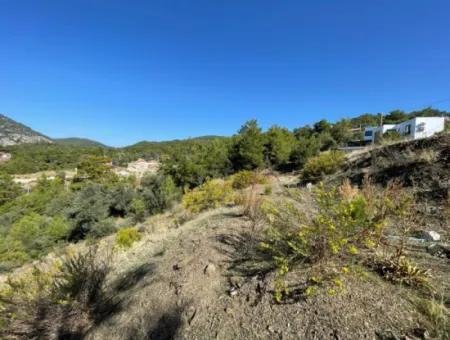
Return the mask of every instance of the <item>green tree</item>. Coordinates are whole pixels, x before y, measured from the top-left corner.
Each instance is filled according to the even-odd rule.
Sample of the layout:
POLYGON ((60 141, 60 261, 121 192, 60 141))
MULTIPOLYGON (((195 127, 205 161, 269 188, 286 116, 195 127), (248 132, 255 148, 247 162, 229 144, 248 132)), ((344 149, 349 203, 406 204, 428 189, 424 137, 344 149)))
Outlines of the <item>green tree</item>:
POLYGON ((320 142, 317 137, 313 136, 308 138, 301 138, 297 143, 294 149, 291 154, 291 159, 297 167, 303 167, 306 163, 308 159, 318 154, 320 150, 321 146, 320 142))
POLYGON ((234 136, 234 140, 231 158, 235 169, 237 170, 242 169, 246 169, 248 170, 262 167, 264 164, 264 150, 265 138, 256 120, 250 120, 241 127, 238 134, 234 136))
POLYGON ((394 124, 402 122, 409 119, 409 117, 404 111, 400 110, 394 110, 384 117, 383 122, 385 124, 394 124))
POLYGON ((314 129, 312 128, 308 125, 306 125, 306 126, 294 129, 293 134, 294 132, 295 137, 299 140, 303 138, 308 138, 312 137, 314 133, 314 129))
POLYGON ((352 125, 351 121, 346 119, 342 119, 332 126, 331 131, 331 135, 334 140, 337 144, 342 145, 348 142, 352 139, 353 134, 352 133, 352 125))
POLYGON ((328 132, 330 131, 332 126, 327 120, 324 119, 319 121, 314 124, 314 131, 319 134, 321 133, 328 132))
POLYGON ((70 236, 70 240, 78 240, 83 239, 90 234, 98 236, 112 232, 114 228, 110 225, 109 220, 105 222, 109 218, 111 203, 110 196, 106 187, 103 185, 96 183, 91 183, 80 189, 75 196, 71 204, 67 209, 67 216, 71 221, 73 225, 73 230, 70 236))
POLYGON ((88 156, 80 162, 77 168, 77 174, 74 180, 76 182, 80 182, 84 180, 96 181, 107 178, 112 176, 111 167, 111 160, 105 157, 101 156, 88 156))
POLYGON ((142 179, 141 184, 140 194, 147 210, 150 214, 154 214, 162 212, 173 204, 177 200, 181 198, 181 191, 175 184, 171 177, 160 174, 155 175, 149 174, 142 179))
POLYGON ((11 176, 7 174, 4 173, 0 173, 0 206, 14 199, 19 196, 22 192, 22 190, 20 186, 14 182, 11 176))
POLYGON ((296 145, 296 140, 293 134, 287 129, 276 126, 272 126, 266 133, 266 155, 270 162, 273 167, 278 168, 285 165, 289 163, 290 157, 291 154, 296 145))

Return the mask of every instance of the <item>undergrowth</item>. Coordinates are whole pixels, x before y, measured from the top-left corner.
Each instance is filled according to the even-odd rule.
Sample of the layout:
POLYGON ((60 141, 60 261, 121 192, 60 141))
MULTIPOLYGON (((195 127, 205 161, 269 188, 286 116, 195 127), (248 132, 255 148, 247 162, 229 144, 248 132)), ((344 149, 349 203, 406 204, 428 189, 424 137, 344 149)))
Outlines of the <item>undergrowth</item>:
MULTIPOLYGON (((318 211, 309 219, 292 199, 267 203, 263 207, 268 225, 265 241, 261 242, 261 247, 270 254, 277 268, 277 279, 275 285, 275 298, 279 303, 290 294, 285 278, 295 265, 302 264, 317 268, 317 275, 313 274, 309 280, 305 295, 313 295, 320 289, 324 289, 332 296, 344 288, 344 275, 349 273, 352 264, 361 262, 386 244, 385 234, 387 227, 396 226, 402 235, 406 234, 412 221, 408 216, 414 203, 413 196, 394 183, 383 189, 377 189, 367 180, 360 190, 347 181, 339 187, 326 187, 321 183, 312 194, 318 211)), ((412 285, 428 285, 428 272, 418 268, 409 260, 405 259, 404 242, 400 242, 390 250, 390 261, 383 264, 385 270, 379 271, 380 258, 370 264, 387 279, 412 285)))
POLYGON ((40 267, 36 266, 22 273, 11 276, 0 287, 0 338, 44 338, 80 336, 81 330, 87 329, 93 320, 100 315, 100 311, 108 305, 104 292, 104 282, 110 268, 108 260, 100 260, 95 247, 82 254, 69 254, 64 258, 56 260, 53 264, 40 267))

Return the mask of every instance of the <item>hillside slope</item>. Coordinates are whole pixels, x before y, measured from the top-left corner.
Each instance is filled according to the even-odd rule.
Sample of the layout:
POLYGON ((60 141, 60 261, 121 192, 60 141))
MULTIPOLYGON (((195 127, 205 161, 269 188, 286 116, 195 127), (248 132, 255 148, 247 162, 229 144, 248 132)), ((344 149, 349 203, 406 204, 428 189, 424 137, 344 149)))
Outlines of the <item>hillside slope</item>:
MULTIPOLYGON (((75 304, 68 308, 60 306, 49 308, 44 304, 35 317, 21 329, 24 338, 63 339, 325 339, 447 339, 450 333, 448 309, 450 305, 450 268, 447 255, 430 253, 427 242, 405 246, 405 253, 417 266, 431 270, 431 293, 423 287, 391 282, 361 261, 354 262, 348 267, 341 267, 342 263, 331 269, 339 271, 348 270, 342 278, 342 286, 336 294, 324 289, 309 295, 306 287, 310 287, 311 280, 327 270, 320 262, 314 266, 307 261, 299 263, 289 271, 288 282, 289 294, 284 300, 277 302, 273 295, 277 284, 277 271, 261 246, 261 241, 267 241, 267 222, 255 223, 242 205, 229 205, 193 214, 179 205, 162 214, 155 215, 136 225, 141 238, 129 248, 118 248, 116 236, 112 235, 101 239, 95 247, 95 258, 105 269, 105 276, 93 277, 100 294, 90 296, 88 313, 75 304)), ((418 194, 418 208, 437 209, 444 201, 446 197, 440 184, 448 180, 448 141, 445 136, 432 139, 396 144, 368 151, 352 157, 341 173, 325 178, 326 182, 340 183, 345 177, 360 183, 365 175, 369 175, 378 183, 382 184, 393 179, 402 180, 407 188, 415 188, 418 194), (403 163, 410 164, 386 177, 388 170, 403 163), (423 180, 419 187, 412 179, 417 177, 423 180), (430 197, 430 201, 423 201, 420 197, 430 197)), ((319 208, 314 200, 315 192, 303 187, 293 188, 294 176, 268 176, 266 184, 252 187, 256 196, 276 202, 289 201, 304 215, 314 215, 319 208)), ((436 214, 435 219, 428 222, 431 229, 448 226, 449 218, 436 214)), ((81 242, 68 247, 71 253, 85 249, 90 244, 81 242)), ((90 285, 88 271, 83 271, 77 282, 90 285)), ((47 261, 52 264, 57 254, 47 256, 47 261)), ((441 243, 432 243, 438 246, 448 241, 448 236, 444 235, 441 243)), ((17 270, 35 269, 29 265, 17 270)))
POLYGON ((84 147, 97 147, 106 148, 107 146, 97 141, 86 138, 73 137, 70 137, 66 138, 54 138, 53 141, 58 144, 67 146, 84 147))
MULTIPOLYGON (((222 208, 205 213, 178 229, 165 227, 160 223, 150 222, 144 227, 149 234, 130 251, 120 254, 114 262, 114 269, 109 282, 110 292, 117 299, 114 307, 84 336, 89 339, 281 339, 400 339, 428 321, 417 312, 411 300, 406 297, 411 293, 408 289, 384 283, 374 275, 368 275, 364 280, 350 279, 346 282, 346 291, 338 296, 319 295, 279 304, 273 301, 274 274, 248 270, 248 266, 254 259, 255 240, 250 221, 240 215, 239 209, 226 209, 222 208)), ((309 272, 297 271, 296 276, 300 282, 309 276, 309 272)), ((444 260, 437 260, 440 265, 444 265, 444 260)))
POLYGON ((51 139, 35 131, 28 127, 9 118, 2 114, 0 114, 0 146, 8 146, 21 144, 42 143, 52 143, 51 139))
POLYGON ((450 235, 450 226, 446 224, 446 218, 450 213, 449 209, 450 205, 450 134, 430 138, 401 142, 368 150, 368 151, 349 156, 349 160, 342 171, 335 175, 327 178, 327 182, 338 184, 346 177, 359 186, 367 176, 374 182, 381 185, 385 185, 392 181, 397 181, 404 186, 413 190, 419 203, 416 208, 424 215, 424 226, 431 226, 436 230, 450 235))

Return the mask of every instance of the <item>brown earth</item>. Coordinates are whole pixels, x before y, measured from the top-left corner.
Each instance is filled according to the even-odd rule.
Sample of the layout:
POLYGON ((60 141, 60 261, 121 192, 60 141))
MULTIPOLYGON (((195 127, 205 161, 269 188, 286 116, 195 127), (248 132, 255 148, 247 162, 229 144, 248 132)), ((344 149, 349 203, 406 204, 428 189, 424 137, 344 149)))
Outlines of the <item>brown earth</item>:
MULTIPOLYGON (((423 331, 429 322, 415 307, 410 297, 417 294, 413 290, 384 282, 375 275, 365 271, 348 277, 344 291, 336 296, 330 296, 325 293, 306 299, 300 295, 282 304, 275 303, 273 298, 274 274, 254 263, 264 263, 264 255, 257 251, 258 233, 252 229, 252 223, 240 215, 240 208, 222 208, 206 213, 178 228, 155 230, 155 225, 149 224, 146 228, 151 232, 130 251, 120 253, 114 261, 114 269, 108 285, 110 290, 119 302, 111 313, 94 325, 86 334, 86 339, 377 339, 397 339, 423 331)), ((294 287, 300 287, 308 276, 308 268, 299 268, 288 278, 294 287)), ((423 254, 430 261, 434 261, 446 268, 445 279, 450 277, 444 260, 423 254)))

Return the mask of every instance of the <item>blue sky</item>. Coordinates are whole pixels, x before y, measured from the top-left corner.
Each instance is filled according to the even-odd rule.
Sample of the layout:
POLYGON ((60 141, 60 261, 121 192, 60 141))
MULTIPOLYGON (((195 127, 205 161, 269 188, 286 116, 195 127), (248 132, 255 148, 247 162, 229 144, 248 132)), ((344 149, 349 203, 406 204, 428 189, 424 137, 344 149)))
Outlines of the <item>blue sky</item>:
POLYGON ((325 118, 333 120, 366 112, 386 112, 398 108, 411 110, 430 105, 450 111, 450 1, 418 0, 340 0, 280 1, 248 0, 122 1, 104 0, 78 1, 44 0, 0 0, 0 111, 52 137, 77 136, 92 138, 114 146, 130 144, 142 140, 164 140, 202 135, 231 135, 247 120, 255 117, 264 128, 277 124, 293 128, 325 118))

